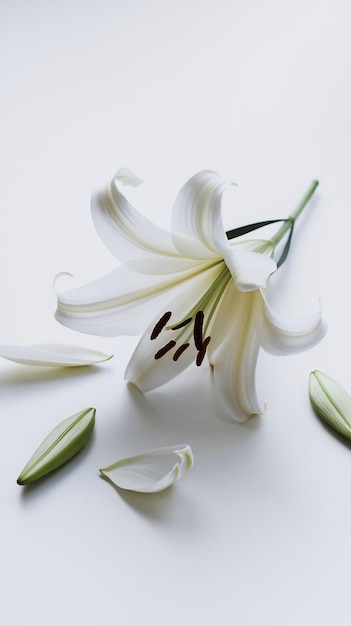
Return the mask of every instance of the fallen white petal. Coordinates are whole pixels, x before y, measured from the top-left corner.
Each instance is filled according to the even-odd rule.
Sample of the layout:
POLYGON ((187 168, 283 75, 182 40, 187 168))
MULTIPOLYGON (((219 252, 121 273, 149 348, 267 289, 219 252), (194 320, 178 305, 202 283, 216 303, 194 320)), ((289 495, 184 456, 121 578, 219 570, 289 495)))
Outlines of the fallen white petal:
POLYGON ((75 367, 93 365, 111 359, 113 355, 108 355, 98 351, 76 346, 61 344, 37 344, 32 346, 9 345, 0 345, 0 356, 6 359, 20 364, 53 367, 75 367))
POLYGON ((158 492, 165 489, 187 474, 193 465, 194 461, 191 447, 187 444, 158 448, 135 456, 122 459, 111 465, 99 471, 118 487, 127 490, 146 493, 151 493, 158 492))

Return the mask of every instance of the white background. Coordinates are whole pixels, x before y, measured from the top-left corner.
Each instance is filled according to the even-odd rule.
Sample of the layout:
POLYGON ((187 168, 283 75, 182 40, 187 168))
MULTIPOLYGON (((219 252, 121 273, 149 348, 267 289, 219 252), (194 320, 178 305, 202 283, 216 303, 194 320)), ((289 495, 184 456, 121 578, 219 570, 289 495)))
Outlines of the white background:
POLYGON ((349 315, 350 219, 351 4, 346 0, 231 0, 0 0, 0 188, 0 343, 68 342, 115 353, 114 360, 96 368, 51 371, 0 361, 1 623, 10 626, 23 624, 79 626, 239 625, 348 625, 351 557, 351 447, 321 423, 310 407, 307 378, 312 369, 324 370, 351 391, 349 315), (314 177, 321 185, 298 227, 289 259, 272 281, 272 300, 279 311, 296 316, 312 312, 320 301, 330 329, 322 343, 307 353, 281 358, 261 353, 256 380, 260 396, 268 402, 268 414, 242 425, 227 420, 213 393, 206 367, 196 368, 146 397, 127 387, 122 377, 136 338, 94 338, 65 329, 54 320, 55 298, 51 283, 58 271, 70 271, 79 282, 91 281, 116 266, 98 238, 90 219, 89 194, 109 180, 120 166, 128 166, 146 182, 128 196, 143 213, 167 229, 175 195, 186 179, 202 168, 210 168, 238 183, 227 208, 228 227, 288 215, 314 177), (186 478, 165 493, 149 496, 118 492, 99 476, 98 470, 121 457, 154 447, 185 442, 192 445, 196 466, 186 478), (38 444, 57 422, 89 405, 97 408, 96 432, 84 451, 59 471, 29 488, 18 487, 15 479, 38 444))

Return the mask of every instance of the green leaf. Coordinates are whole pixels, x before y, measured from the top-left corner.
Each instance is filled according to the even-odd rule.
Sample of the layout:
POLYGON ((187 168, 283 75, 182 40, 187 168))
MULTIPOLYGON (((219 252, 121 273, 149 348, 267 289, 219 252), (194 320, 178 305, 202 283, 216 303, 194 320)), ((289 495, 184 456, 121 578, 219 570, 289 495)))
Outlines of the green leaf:
POLYGON ((63 464, 79 452, 89 439, 92 433, 94 427, 96 408, 88 408, 81 412, 77 413, 58 424, 49 434, 44 440, 25 466, 17 480, 18 484, 23 485, 36 480, 42 477, 63 464))
POLYGON ((290 225, 289 227, 290 229, 288 237, 279 260, 277 262, 277 268, 279 268, 285 261, 288 255, 294 229, 294 221, 289 219, 285 221, 290 221, 290 225))
POLYGON ((272 224, 279 222, 286 222, 288 219, 276 219, 272 220, 269 220, 250 224, 226 231, 226 235, 228 240, 233 239, 263 227, 272 224))
POLYGON ((309 388, 309 393, 312 404, 317 414, 323 419, 332 427, 345 437, 351 440, 351 398, 344 388, 336 381, 322 372, 316 370, 310 373, 309 388))
POLYGON ((294 221, 291 217, 286 219, 277 219, 264 221, 250 224, 227 231, 226 232, 227 239, 230 240, 236 238, 265 226, 279 222, 290 222, 289 229, 289 235, 280 257, 277 262, 277 268, 279 268, 285 261, 288 255, 292 238, 294 226, 294 221))

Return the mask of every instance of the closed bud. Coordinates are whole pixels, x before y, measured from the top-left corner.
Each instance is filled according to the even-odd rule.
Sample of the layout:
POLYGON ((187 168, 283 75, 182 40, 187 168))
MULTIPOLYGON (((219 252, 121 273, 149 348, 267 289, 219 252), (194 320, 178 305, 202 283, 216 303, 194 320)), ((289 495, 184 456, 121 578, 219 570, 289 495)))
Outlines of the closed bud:
POLYGON ((351 439, 351 398, 343 387, 336 381, 322 372, 316 370, 310 373, 309 388, 309 393, 312 404, 317 414, 327 422, 332 427, 345 437, 351 439))

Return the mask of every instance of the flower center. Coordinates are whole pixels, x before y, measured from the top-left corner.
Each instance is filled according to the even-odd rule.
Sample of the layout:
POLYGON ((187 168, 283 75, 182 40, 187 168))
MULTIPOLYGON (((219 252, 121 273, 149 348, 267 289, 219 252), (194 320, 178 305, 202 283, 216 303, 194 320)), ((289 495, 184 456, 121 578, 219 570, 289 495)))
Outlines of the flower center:
POLYGON ((155 340, 163 330, 170 332, 179 331, 174 338, 169 341, 155 353, 154 357, 157 361, 178 345, 176 344, 182 339, 182 343, 175 349, 172 359, 176 362, 190 345, 192 339, 197 350, 196 363, 197 367, 201 365, 205 357, 208 346, 211 340, 211 336, 206 334, 213 316, 224 292, 231 278, 229 270, 223 260, 222 264, 223 266, 217 277, 210 286, 199 299, 189 312, 181 321, 171 325, 167 325, 172 315, 171 311, 165 312, 154 326, 150 336, 150 340, 155 340), (193 322, 192 330, 190 330, 190 326, 193 322))
MULTIPOLYGON (((200 366, 204 359, 209 342, 211 338, 210 336, 203 338, 203 332, 204 312, 200 310, 196 312, 193 329, 193 337, 195 346, 197 350, 196 365, 200 366)), ((150 337, 151 340, 156 339, 166 325, 172 314, 169 310, 160 319, 155 326, 150 337)), ((154 358, 157 360, 161 358, 176 346, 177 341, 171 340, 167 343, 155 353, 154 358)), ((191 342, 187 341, 178 346, 173 355, 173 361, 177 361, 183 353, 189 346, 191 342)), ((185 328, 187 326, 194 320, 190 317, 182 322, 166 329, 173 331, 185 328)), ((177 339, 183 334, 179 333, 177 339)))

